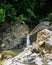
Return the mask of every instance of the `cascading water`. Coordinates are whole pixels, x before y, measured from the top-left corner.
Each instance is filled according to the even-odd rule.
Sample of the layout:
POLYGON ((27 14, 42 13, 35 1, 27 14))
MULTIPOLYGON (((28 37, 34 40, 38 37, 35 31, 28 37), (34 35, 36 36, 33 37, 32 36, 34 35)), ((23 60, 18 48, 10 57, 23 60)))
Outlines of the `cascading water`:
POLYGON ((30 44, 30 35, 28 33, 26 42, 26 46, 27 48, 30 44))

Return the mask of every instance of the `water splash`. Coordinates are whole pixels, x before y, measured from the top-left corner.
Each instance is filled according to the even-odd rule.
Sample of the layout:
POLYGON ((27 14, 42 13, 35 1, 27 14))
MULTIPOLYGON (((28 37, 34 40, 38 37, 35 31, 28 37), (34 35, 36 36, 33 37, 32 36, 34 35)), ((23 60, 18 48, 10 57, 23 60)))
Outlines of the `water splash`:
POLYGON ((27 48, 30 44, 30 35, 28 33, 26 42, 26 46, 27 48))

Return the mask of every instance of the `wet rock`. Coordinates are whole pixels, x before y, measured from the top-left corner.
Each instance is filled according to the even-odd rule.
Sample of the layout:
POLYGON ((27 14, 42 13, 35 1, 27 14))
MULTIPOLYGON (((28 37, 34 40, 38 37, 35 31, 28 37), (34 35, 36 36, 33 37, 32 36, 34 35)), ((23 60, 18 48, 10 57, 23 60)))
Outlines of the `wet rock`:
POLYGON ((52 31, 47 30, 49 29, 45 29, 41 31, 37 34, 37 39, 36 43, 38 43, 40 47, 41 47, 45 49, 49 52, 49 50, 52 54, 52 48, 51 50, 52 46, 52 31))
POLYGON ((38 32, 37 37, 37 42, 43 41, 47 39, 48 37, 49 39, 52 34, 52 31, 51 31, 47 29, 43 29, 42 31, 38 32))
POLYGON ((13 57, 15 58, 9 59, 2 64, 3 65, 20 65, 18 64, 23 65, 31 65, 36 64, 34 65, 38 64, 36 65, 42 65, 46 63, 46 65, 50 64, 49 65, 52 63, 52 61, 50 59, 52 59, 52 58, 49 57, 52 56, 52 54, 47 54, 42 58, 39 53, 34 52, 33 54, 31 51, 31 50, 33 46, 26 48, 24 51, 17 56, 13 57), (49 59, 46 59, 47 60, 43 62, 44 58, 43 60, 44 57, 49 59), (8 62, 10 64, 5 64, 8 62), (48 60, 49 60, 49 61, 48 62, 48 60))
POLYGON ((45 53, 45 57, 48 59, 51 59, 52 61, 52 54, 48 53, 46 55, 45 53))
POLYGON ((36 26, 35 27, 30 33, 31 39, 31 41, 36 41, 37 35, 37 33, 44 29, 47 29, 52 31, 52 23, 51 23, 48 21, 42 21, 36 26))
POLYGON ((34 58, 36 54, 32 54, 31 50, 32 48, 32 46, 31 46, 27 48, 22 52, 22 53, 12 59, 11 58, 11 63, 10 63, 9 59, 8 61, 4 62, 5 63, 2 65, 6 65, 5 64, 7 65, 6 63, 9 61, 9 64, 8 65, 11 64, 11 65, 17 65, 15 64, 20 65, 18 64, 23 65, 27 65, 32 63, 30 61, 34 60, 36 58, 34 58))
POLYGON ((19 48, 23 46, 26 40, 26 35, 27 35, 29 31, 29 27, 25 24, 17 23, 15 25, 11 25, 7 24, 3 25, 4 28, 5 29, 0 32, 1 34, 0 33, 1 41, 0 39, 1 43, 0 48, 5 49, 11 49, 15 47, 15 48, 19 48))
POLYGON ((48 50, 52 50, 52 36, 51 38, 52 34, 52 31, 50 31, 46 29, 45 29, 41 31, 40 31, 37 36, 37 40, 35 45, 32 45, 26 48, 25 49, 24 51, 17 56, 16 56, 11 59, 11 64, 9 60, 9 63, 10 64, 6 64, 8 61, 8 60, 1 65, 20 65, 18 64, 23 65, 52 65, 52 52, 50 53, 49 54, 48 50), (47 47, 48 44, 49 47, 47 47), (36 52, 37 50, 38 52, 39 53, 36 52), (47 48, 47 49, 46 50, 46 48, 47 48), (35 50, 36 50, 36 51, 35 52, 35 50), (32 51, 33 51, 33 52, 32 53, 32 51))
POLYGON ((2 65, 7 65, 11 64, 12 60, 10 59, 7 60, 9 61, 4 61, 6 62, 2 65))

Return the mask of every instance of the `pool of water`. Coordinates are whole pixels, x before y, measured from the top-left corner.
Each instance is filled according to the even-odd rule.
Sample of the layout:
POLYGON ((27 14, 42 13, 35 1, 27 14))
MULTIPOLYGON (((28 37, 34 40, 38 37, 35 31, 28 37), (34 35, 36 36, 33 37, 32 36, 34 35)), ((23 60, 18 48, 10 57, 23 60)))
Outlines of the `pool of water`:
POLYGON ((0 51, 0 54, 3 54, 3 57, 1 58, 0 59, 0 65, 2 65, 2 63, 6 60, 8 59, 6 58, 4 58, 4 56, 8 55, 12 55, 13 57, 19 54, 24 50, 22 49, 14 49, 10 50, 4 50, 0 51))
POLYGON ((14 53, 14 55, 17 55, 23 51, 23 49, 14 49, 10 50, 6 50, 11 52, 14 53))

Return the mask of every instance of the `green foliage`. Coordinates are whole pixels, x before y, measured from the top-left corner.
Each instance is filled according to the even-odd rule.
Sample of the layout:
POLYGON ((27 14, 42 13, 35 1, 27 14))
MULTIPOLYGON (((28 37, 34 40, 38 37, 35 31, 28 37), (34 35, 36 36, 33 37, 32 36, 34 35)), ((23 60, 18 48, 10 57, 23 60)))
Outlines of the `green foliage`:
POLYGON ((27 12, 32 16, 35 18, 36 18, 35 14, 34 13, 31 9, 27 8, 27 12))
POLYGON ((45 5, 46 0, 40 0, 40 4, 41 6, 45 5))
POLYGON ((26 17, 22 14, 18 16, 17 19, 19 21, 26 21, 27 19, 27 17, 26 17))
MULTIPOLYGON (((47 14, 49 14, 52 9, 52 7, 50 5, 52 4, 49 2, 49 0, 2 0, 0 1, 0 22, 12 22, 12 21, 17 21, 17 20, 20 20, 21 21, 21 20, 26 22, 30 22, 28 23, 30 26, 38 24, 39 19, 41 19, 42 18, 43 19, 43 16, 45 18, 47 16, 47 14), (49 4, 50 4, 50 5, 49 4), (45 15, 46 15, 46 16, 45 15), (32 22, 31 21, 32 21, 32 22), (31 23, 30 23, 31 22, 31 23)), ((49 19, 50 16, 47 17, 48 19, 47 20, 49 19)))
POLYGON ((44 20, 52 22, 52 13, 51 13, 47 15, 44 19, 44 20))
POLYGON ((16 15, 16 11, 14 7, 13 6, 13 5, 8 4, 5 6, 6 14, 6 19, 9 21, 15 21, 16 20, 16 16, 14 15, 16 15))
POLYGON ((9 22, 17 20, 16 19, 16 11, 14 7, 13 6, 13 5, 2 3, 0 6, 1 7, 0 10, 0 22, 6 22, 4 21, 9 22))
POLYGON ((5 10, 0 8, 0 22, 3 22, 5 19, 5 10))

